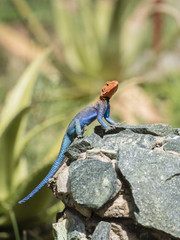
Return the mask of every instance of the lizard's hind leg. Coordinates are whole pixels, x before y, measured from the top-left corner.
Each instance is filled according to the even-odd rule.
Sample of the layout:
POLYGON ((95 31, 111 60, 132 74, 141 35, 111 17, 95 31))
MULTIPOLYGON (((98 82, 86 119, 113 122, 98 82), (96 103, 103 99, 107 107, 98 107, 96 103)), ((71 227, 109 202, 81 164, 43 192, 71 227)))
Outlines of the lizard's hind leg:
POLYGON ((75 127, 76 133, 78 138, 82 138, 83 136, 83 131, 81 127, 79 119, 76 119, 75 122, 75 127))

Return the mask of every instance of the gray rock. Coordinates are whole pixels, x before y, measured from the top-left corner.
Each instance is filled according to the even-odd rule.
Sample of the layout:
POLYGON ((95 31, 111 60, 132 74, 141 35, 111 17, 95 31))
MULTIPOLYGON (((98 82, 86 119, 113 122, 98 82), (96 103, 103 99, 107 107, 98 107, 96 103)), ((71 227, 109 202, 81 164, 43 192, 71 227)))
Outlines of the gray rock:
POLYGON ((174 134, 176 135, 180 135, 180 128, 177 128, 173 129, 174 134))
POLYGON ((136 144, 142 147, 151 149, 155 147, 156 143, 156 138, 153 136, 165 136, 169 134, 174 134, 173 129, 169 125, 165 124, 149 124, 147 125, 132 126, 124 125, 120 125, 113 129, 105 133, 103 128, 100 126, 95 127, 95 132, 99 134, 99 137, 98 135, 94 133, 88 136, 78 139, 71 144, 67 150, 65 154, 69 159, 74 160, 78 159, 80 153, 85 152, 90 149, 97 148, 101 149, 102 148, 106 150, 113 150, 117 151, 119 147, 119 144, 123 143, 136 144), (104 137, 103 140, 100 136, 105 136, 104 137), (119 134, 113 134, 117 132, 119 134))
POLYGON ((97 226, 92 236, 91 240, 109 240, 110 231, 111 225, 110 223, 101 221, 97 226))
POLYGON ((87 151, 85 150, 91 149, 95 147, 101 147, 101 139, 97 134, 93 133, 92 135, 86 136, 82 138, 78 139, 71 144, 68 148, 65 154, 69 159, 74 160, 78 159, 80 153, 85 152, 87 151))
POLYGON ((104 205, 107 201, 113 198, 117 193, 120 190, 116 181, 116 174, 113 168, 111 163, 107 162, 103 162, 99 160, 95 159, 82 159, 71 163, 69 170, 70 174, 70 178, 71 190, 73 198, 77 203, 87 207, 97 209, 104 205))
MULTIPOLYGON (((117 134, 113 134, 105 135, 103 139, 98 136, 98 135, 93 133, 93 134, 83 137, 85 138, 78 139, 70 145, 65 154, 66 156, 72 160, 77 160, 80 154, 80 153, 85 152, 88 150, 95 149, 93 148, 98 149, 103 152, 107 153, 108 156, 112 156, 112 157, 116 155, 115 152, 117 152, 119 148, 119 145, 123 143, 132 144, 136 144, 144 148, 153 149, 156 145, 156 139, 154 136, 147 134, 147 135, 136 133, 128 129, 117 134)), ((93 150, 92 153, 94 152, 93 150)))
POLYGON ((55 223, 52 224, 52 231, 54 239, 55 240, 66 240, 67 238, 67 226, 66 228, 68 221, 66 218, 65 220, 61 222, 55 223))
POLYGON ((66 216, 66 219, 60 221, 52 225, 53 229, 53 235, 55 240, 87 240, 85 228, 85 224, 83 222, 83 218, 78 214, 76 212, 74 213, 66 210, 65 212, 66 216))
POLYGON ((127 125, 118 125, 113 129, 110 130, 106 132, 104 128, 100 125, 96 126, 95 125, 94 132, 101 137, 103 137, 105 135, 118 133, 127 129, 127 125))
MULTIPOLYGON (((133 232, 132 229, 133 229, 133 225, 129 224, 130 225, 124 225, 121 221, 117 221, 115 222, 111 222, 111 223, 110 240, 140 240, 138 235, 137 232, 137 230, 133 232)), ((151 240, 153 239, 148 239, 151 240)), ((163 240, 165 240, 164 238, 163 240)))
POLYGON ((178 136, 171 136, 173 137, 169 137, 169 139, 165 139, 165 143, 166 142, 163 146, 163 149, 166 151, 171 151, 175 152, 180 153, 180 137, 178 136))
POLYGON ((139 133, 146 134, 150 134, 156 136, 165 136, 169 134, 173 134, 174 132, 173 128, 167 124, 164 124, 156 123, 154 124, 150 124, 134 126, 126 125, 117 125, 116 128, 113 129, 107 132, 101 127, 103 126, 96 126, 94 130, 96 134, 97 134, 102 137, 103 136, 106 134, 113 133, 118 133, 125 130, 126 129, 128 129, 134 132, 139 133))
POLYGON ((169 134, 173 134, 173 130, 172 127, 167 124, 164 124, 156 123, 154 124, 150 124, 135 126, 136 127, 132 126, 129 127, 133 128, 133 131, 138 133, 149 134, 156 136, 165 136, 169 134))
POLYGON ((68 232, 67 239, 68 240, 82 240, 82 238, 87 240, 88 239, 83 236, 83 238, 80 233, 78 232, 80 231, 75 230, 73 231, 69 233, 68 232))
POLYGON ((175 155, 169 154, 164 152, 148 150, 135 146, 125 145, 123 144, 117 155, 117 164, 122 174, 129 183, 135 203, 135 209, 134 211, 135 217, 138 223, 144 226, 164 231, 175 237, 180 237, 180 167, 180 157, 175 155))
POLYGON ((118 150, 122 143, 123 144, 137 145, 143 148, 153 149, 156 145, 156 139, 154 136, 147 134, 147 135, 135 133, 133 131, 129 130, 125 130, 117 134, 112 134, 104 136, 103 140, 102 141, 103 149, 113 150, 118 151, 118 150))
POLYGON ((101 147, 103 148, 98 149, 100 148, 97 149, 97 148, 90 149, 92 150, 87 150, 86 153, 86 158, 93 158, 97 155, 102 155, 102 154, 106 155, 109 159, 116 159, 117 153, 117 149, 116 151, 108 148, 105 148, 101 147))

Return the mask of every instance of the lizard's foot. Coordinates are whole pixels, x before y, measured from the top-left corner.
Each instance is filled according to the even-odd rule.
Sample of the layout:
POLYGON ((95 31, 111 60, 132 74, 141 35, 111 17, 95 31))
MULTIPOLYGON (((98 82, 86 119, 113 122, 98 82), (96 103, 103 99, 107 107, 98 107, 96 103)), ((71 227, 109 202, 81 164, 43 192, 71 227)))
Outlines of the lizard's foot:
POLYGON ((125 121, 123 121, 123 122, 110 125, 105 129, 105 132, 107 132, 114 129, 119 126, 125 123, 125 121))
POLYGON ((116 128, 116 125, 109 125, 106 129, 105 127, 105 132, 107 132, 116 128))

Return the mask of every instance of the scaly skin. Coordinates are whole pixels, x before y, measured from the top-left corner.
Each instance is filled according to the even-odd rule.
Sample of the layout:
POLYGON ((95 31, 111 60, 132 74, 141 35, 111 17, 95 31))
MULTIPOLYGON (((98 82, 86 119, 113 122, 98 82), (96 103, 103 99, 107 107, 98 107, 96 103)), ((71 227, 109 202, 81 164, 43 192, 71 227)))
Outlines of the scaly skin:
POLYGON ((28 195, 25 198, 18 202, 20 204, 24 203, 37 193, 48 181, 56 172, 60 166, 61 163, 64 158, 64 154, 68 147, 73 141, 76 137, 82 137, 85 127, 87 126, 96 119, 99 121, 99 122, 105 129, 107 131, 115 127, 116 123, 109 117, 110 113, 110 106, 109 101, 116 91, 117 91, 119 83, 117 81, 113 81, 109 82, 109 80, 102 89, 101 92, 100 96, 96 102, 92 104, 85 108, 76 115, 70 123, 68 127, 64 136, 60 150, 58 155, 52 167, 49 172, 46 176, 34 190, 28 195), (112 125, 107 125, 103 118, 107 121, 107 122, 112 125))

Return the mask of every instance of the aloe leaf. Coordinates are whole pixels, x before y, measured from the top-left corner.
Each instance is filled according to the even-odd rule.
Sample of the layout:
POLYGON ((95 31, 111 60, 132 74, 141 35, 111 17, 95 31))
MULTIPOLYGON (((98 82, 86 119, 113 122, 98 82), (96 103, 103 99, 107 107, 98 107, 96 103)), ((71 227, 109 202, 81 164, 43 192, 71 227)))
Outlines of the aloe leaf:
POLYGON ((77 72, 83 72, 87 74, 92 75, 95 71, 92 70, 92 68, 99 68, 98 59, 98 51, 96 50, 97 44, 94 44, 96 34, 90 34, 91 30, 93 30, 92 25, 92 21, 89 21, 87 14, 89 15, 88 9, 91 8, 91 2, 86 0, 86 4, 81 4, 84 2, 78 0, 78 7, 72 12, 67 3, 62 1, 57 1, 53 1, 53 7, 55 15, 55 20, 56 28, 62 43, 65 50, 64 54, 67 65, 71 67, 71 69, 77 72), (86 14, 82 14, 85 10, 86 14), (89 49, 89 45, 91 45, 91 49, 89 49))
POLYGON ((30 104, 33 91, 33 88, 40 70, 40 68, 45 60, 47 56, 50 52, 50 50, 48 49, 41 54, 26 70, 23 74, 14 88, 9 94, 7 97, 4 107, 1 114, 0 123, 0 135, 1 135, 10 122, 17 113, 30 104))
POLYGON ((16 214, 18 221, 24 221, 27 215, 29 219, 37 216, 43 210, 49 206, 50 202, 49 200, 53 197, 52 194, 51 190, 47 189, 47 186, 43 187, 38 193, 25 203, 23 204, 18 204, 19 199, 20 200, 32 191, 40 182, 46 175, 50 169, 52 164, 48 163, 38 167, 32 172, 31 172, 25 180, 17 187, 12 196, 11 199, 13 199, 14 210, 16 214), (24 213, 22 216, 22 212, 24 213))
POLYGON ((52 196, 50 189, 49 191, 46 186, 42 189, 31 199, 26 203, 21 205, 17 203, 21 199, 31 191, 32 191, 34 187, 38 185, 39 183, 47 173, 49 170, 51 166, 51 164, 47 164, 45 165, 40 167, 30 174, 28 176, 19 186, 14 189, 14 192, 9 195, 8 199, 5 200, 0 202, 0 213, 3 214, 0 218, 0 225, 7 226, 11 223, 9 216, 9 209, 13 209, 14 212, 19 223, 23 222, 23 225, 26 226, 29 222, 30 220, 35 221, 39 221, 39 217, 42 212, 49 207, 50 203, 50 198, 51 200, 52 196), (4 206, 8 206, 5 209, 4 206))
POLYGON ((66 118, 65 116, 59 115, 57 116, 55 116, 41 123, 36 126, 31 130, 30 130, 24 135, 23 139, 15 150, 15 159, 17 159, 18 160, 22 152, 27 145, 33 138, 34 137, 49 127, 56 124, 61 122, 65 120, 66 118))
POLYGON ((64 2, 55 0, 55 1, 52 2, 53 6, 54 15, 55 17, 54 19, 56 30, 60 38, 64 48, 66 50, 64 53, 65 59, 71 67, 71 68, 75 70, 83 68, 82 67, 82 63, 79 58, 82 56, 78 55, 80 56, 77 56, 77 50, 74 46, 74 38, 73 34, 74 30, 71 25, 72 25, 71 18, 70 20, 71 16, 68 12, 67 8, 67 4, 64 2))
POLYGON ((96 16, 98 8, 97 10, 98 5, 93 3, 90 1, 79 0, 78 2, 80 7, 80 12, 79 10, 78 16, 81 16, 81 21, 83 28, 83 30, 81 30, 80 34, 76 34, 78 38, 78 42, 80 42, 81 38, 83 37, 85 43, 83 47, 81 45, 81 48, 85 54, 85 58, 87 67, 87 71, 88 71, 90 75, 97 75, 99 72, 102 66, 102 61, 101 56, 102 58, 101 52, 100 41, 98 31, 97 20, 98 20, 96 16))
POLYGON ((122 27, 122 32, 121 36, 120 47, 123 52, 123 60, 126 66, 133 65, 131 64, 135 61, 136 65, 137 64, 138 58, 139 53, 141 52, 141 58, 142 60, 143 49, 147 50, 146 42, 145 37, 149 38, 150 31, 149 26, 150 19, 149 17, 151 14, 153 10, 154 6, 154 2, 147 1, 143 1, 136 6, 137 7, 130 10, 132 11, 131 15, 129 15, 128 19, 122 27), (136 19, 136 21, 133 20, 136 19))
POLYGON ((17 222, 15 214, 13 210, 9 210, 9 214, 13 228, 16 240, 20 240, 20 236, 17 222))
POLYGON ((117 1, 115 4, 114 9, 112 13, 110 21, 109 30, 106 40, 105 47, 106 51, 104 53, 104 65, 105 73, 106 77, 117 78, 118 75, 120 71, 120 47, 119 49, 120 33, 121 29, 122 19, 125 3, 125 1, 121 0, 123 1, 117 1))
MULTIPOLYGON (((2 214, 2 213, 5 213, 5 214, 4 214, 0 216, 0 226, 3 226, 6 225, 9 222, 9 218, 8 215, 6 213, 7 213, 7 211, 4 212, 4 211, 1 211, 1 206, 0 206, 0 213, 2 214), (6 214, 6 215, 5 214, 6 214)), ((1 205, 1 204, 0 204, 1 205)))
POLYGON ((13 153, 14 155, 14 149, 16 146, 16 140, 19 128, 21 124, 21 122, 28 111, 30 107, 25 107, 27 108, 22 109, 12 120, 6 128, 2 136, 1 134, 0 143, 1 158, 0 163, 0 174, 1 178, 0 185, 1 192, 0 196, 0 200, 1 200, 5 199, 10 192, 11 191, 12 183, 12 179, 14 167, 14 158, 13 153))
POLYGON ((13 190, 17 188, 23 181, 28 175, 29 174, 28 165, 27 159, 23 156, 22 156, 17 163, 15 160, 15 166, 13 171, 12 182, 12 188, 13 190))
POLYGON ((65 206, 64 207, 63 201, 62 203, 59 199, 58 202, 57 202, 48 208, 40 214, 39 215, 38 220, 39 221, 35 223, 38 224, 38 222, 40 223, 48 221, 50 219, 54 218, 54 217, 58 212, 62 212, 65 206))
POLYGON ((29 108, 29 103, 30 105, 34 85, 41 66, 43 62, 49 53, 49 50, 46 50, 43 54, 38 57, 27 69, 22 76, 14 88, 8 96, 7 96, 5 104, 1 114, 0 125, 0 145, 1 153, 0 170, 0 174, 1 178, 0 185, 1 192, 0 199, 5 199, 11 191, 13 175, 13 168, 15 167, 14 154, 19 143, 22 142, 23 131, 25 126, 26 119, 25 117, 27 112, 29 108))
MULTIPOLYGON (((60 139, 46 155, 44 159, 38 164, 36 168, 23 178, 19 183, 19 185, 13 188, 14 191, 9 194, 7 199, 3 202, 2 200, 0 203, 0 213, 3 214, 0 220, 0 225, 10 225, 10 219, 8 213, 4 207, 4 203, 6 206, 8 201, 9 206, 13 207, 17 219, 20 224, 22 221, 24 226, 29 225, 29 221, 34 224, 36 224, 40 222, 44 222, 48 220, 58 211, 62 210, 63 206, 62 206, 61 202, 54 205, 49 209, 50 203, 50 199, 53 199, 52 194, 50 190, 48 190, 46 186, 41 189, 35 196, 26 203, 21 205, 18 204, 18 201, 32 191, 46 175, 50 169, 54 160, 58 154, 59 148, 60 139), (56 208, 59 204, 59 209, 56 208), (45 212, 44 209, 48 209, 45 212)), ((24 170, 18 174, 19 179, 21 174, 24 174, 24 170)))

